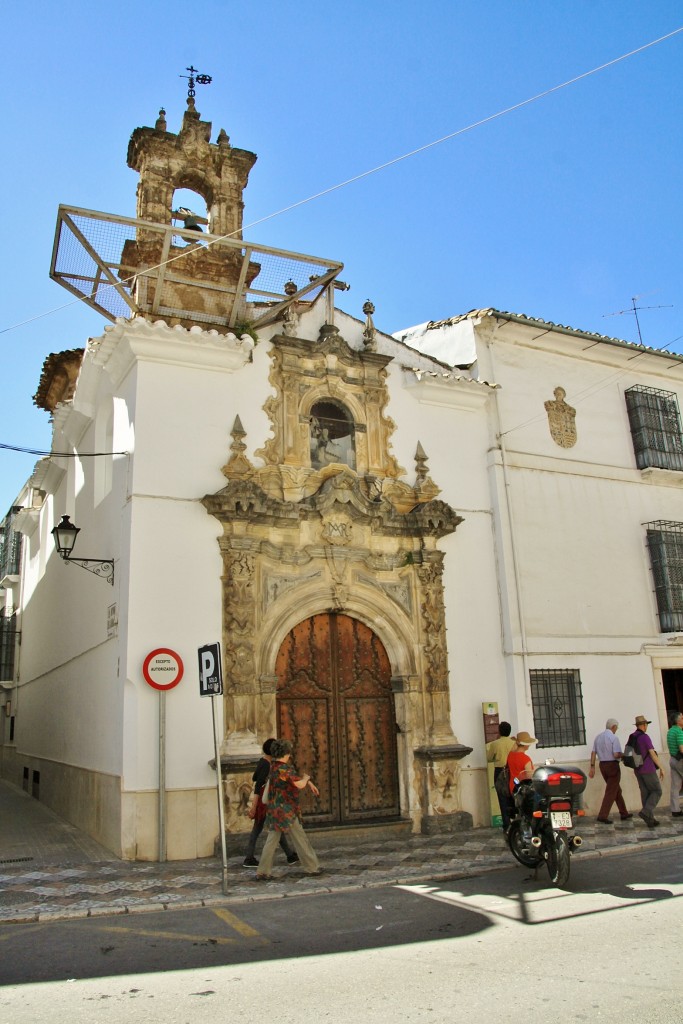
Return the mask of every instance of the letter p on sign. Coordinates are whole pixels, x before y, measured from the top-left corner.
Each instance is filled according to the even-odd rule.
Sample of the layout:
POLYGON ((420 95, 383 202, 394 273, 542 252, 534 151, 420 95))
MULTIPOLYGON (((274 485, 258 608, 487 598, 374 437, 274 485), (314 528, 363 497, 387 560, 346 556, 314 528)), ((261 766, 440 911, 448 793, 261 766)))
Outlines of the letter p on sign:
POLYGON ((211 696, 223 694, 221 664, 220 643, 205 645, 198 649, 200 696, 211 696))

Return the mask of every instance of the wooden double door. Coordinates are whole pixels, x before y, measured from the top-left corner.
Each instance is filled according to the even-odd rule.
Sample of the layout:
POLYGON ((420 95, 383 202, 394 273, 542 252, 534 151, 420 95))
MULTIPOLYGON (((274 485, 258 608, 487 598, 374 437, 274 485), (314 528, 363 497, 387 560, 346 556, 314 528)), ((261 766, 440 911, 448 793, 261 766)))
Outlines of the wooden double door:
POLYGON ((380 639, 363 623, 344 614, 323 613, 304 620, 291 630, 281 645, 276 664, 278 736, 291 740, 294 746, 292 761, 302 772, 308 772, 320 790, 320 798, 314 798, 308 789, 302 797, 302 810, 308 823, 343 824, 399 817, 399 804, 396 743, 396 722, 389 659, 380 639))

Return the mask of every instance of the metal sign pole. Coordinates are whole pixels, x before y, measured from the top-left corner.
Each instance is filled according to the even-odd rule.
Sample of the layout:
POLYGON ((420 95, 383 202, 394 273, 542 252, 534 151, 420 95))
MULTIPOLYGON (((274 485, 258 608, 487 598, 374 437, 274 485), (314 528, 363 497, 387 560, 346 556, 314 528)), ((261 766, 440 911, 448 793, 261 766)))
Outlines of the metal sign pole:
POLYGON ((215 757, 217 781, 219 827, 221 840, 222 860, 222 885, 224 894, 228 895, 227 861, 227 857, 222 782, 221 765, 219 748, 216 711, 216 697, 214 694, 211 699, 213 726, 215 757))
POLYGON ((159 691, 159 805, 158 810, 159 862, 163 863, 166 859, 166 827, 165 804, 165 744, 166 722, 166 691, 159 691))

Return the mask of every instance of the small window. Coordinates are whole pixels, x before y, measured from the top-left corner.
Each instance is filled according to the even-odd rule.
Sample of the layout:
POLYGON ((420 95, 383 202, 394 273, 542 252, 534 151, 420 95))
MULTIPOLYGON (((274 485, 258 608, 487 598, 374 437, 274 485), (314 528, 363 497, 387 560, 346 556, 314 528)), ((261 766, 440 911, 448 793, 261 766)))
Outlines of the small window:
POLYGON ((554 747, 583 745, 585 741, 585 726, 580 675, 578 670, 564 669, 566 670, 530 670, 530 680, 535 733, 539 747, 554 747))
POLYGON ((637 467, 641 469, 654 467, 663 469, 683 471, 683 434, 677 397, 676 393, 638 385, 626 390, 625 396, 637 467))
POLYGON ((317 402, 310 412, 310 454, 312 468, 319 469, 331 464, 341 463, 355 469, 356 465, 355 452, 355 434, 352 418, 344 406, 335 402, 317 402))
POLYGON ((664 521, 656 521, 645 524, 653 576, 661 631, 665 633, 683 631, 683 523, 664 521))
POLYGON ((0 617, 0 680, 9 682, 14 681, 15 656, 18 633, 16 627, 16 614, 0 617))

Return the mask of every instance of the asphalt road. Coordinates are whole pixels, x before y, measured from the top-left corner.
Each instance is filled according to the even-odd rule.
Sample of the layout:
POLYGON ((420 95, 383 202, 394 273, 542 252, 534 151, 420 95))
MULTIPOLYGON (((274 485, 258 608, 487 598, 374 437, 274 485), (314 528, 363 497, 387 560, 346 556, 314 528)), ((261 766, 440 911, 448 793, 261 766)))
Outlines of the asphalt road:
POLYGON ((148 1022, 199 1024, 225 1016, 236 1021, 271 1018, 282 1024, 313 1014, 327 1022, 374 1021, 485 1021, 513 1012, 528 1021, 678 1022, 683 1002, 683 963, 679 941, 683 887, 683 858, 680 846, 589 861, 573 858, 570 891, 549 888, 547 874, 516 867, 467 880, 239 904, 229 907, 0 926, 0 1018, 16 1024, 50 1022, 123 1024, 141 1016, 148 1022))

